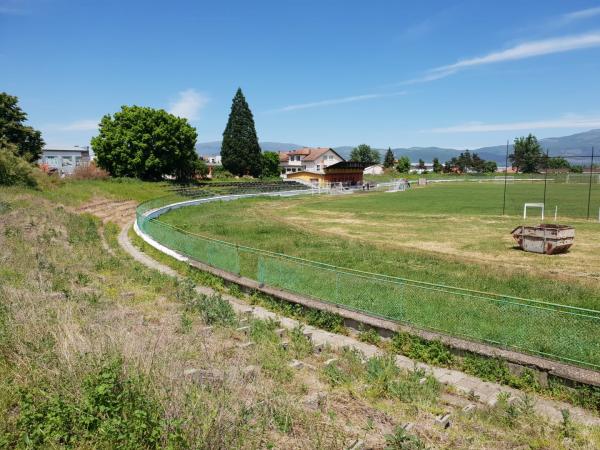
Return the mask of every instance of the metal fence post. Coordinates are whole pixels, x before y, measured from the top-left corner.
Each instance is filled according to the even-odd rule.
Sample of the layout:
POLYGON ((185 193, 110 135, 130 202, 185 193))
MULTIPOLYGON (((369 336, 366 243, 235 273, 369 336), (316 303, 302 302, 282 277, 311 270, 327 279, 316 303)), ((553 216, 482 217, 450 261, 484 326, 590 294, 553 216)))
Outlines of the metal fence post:
POLYGON ((335 293, 334 295, 335 303, 339 304, 340 303, 339 288, 339 272, 336 271, 335 274, 335 293))

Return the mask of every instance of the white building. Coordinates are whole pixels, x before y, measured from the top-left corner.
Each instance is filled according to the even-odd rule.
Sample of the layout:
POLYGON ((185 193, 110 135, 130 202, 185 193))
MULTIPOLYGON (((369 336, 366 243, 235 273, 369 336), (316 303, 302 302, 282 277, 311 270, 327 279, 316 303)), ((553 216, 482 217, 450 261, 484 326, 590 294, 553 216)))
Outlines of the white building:
POLYGON ((384 168, 382 164, 376 164, 365 168, 363 172, 366 176, 366 174, 373 175, 382 175, 384 172, 384 168))
POLYGON ((424 171, 431 172, 433 171, 433 163, 432 163, 426 162, 428 163, 424 163, 424 168, 420 168, 418 163, 411 163, 411 166, 410 173, 422 174, 424 171))
POLYGON ((61 175, 66 174, 71 174, 77 166, 88 164, 92 158, 91 152, 89 146, 75 146, 71 147, 55 146, 47 146, 43 148, 42 155, 38 163, 47 165, 51 169, 57 170, 61 175))
POLYGON ((283 176, 289 173, 302 172, 308 172, 324 174, 324 168, 345 160, 331 148, 302 148, 287 152, 279 152, 280 170, 283 176))
POLYGON ((221 155, 215 155, 213 156, 201 156, 200 158, 206 162, 208 166, 218 166, 222 165, 222 162, 221 155))

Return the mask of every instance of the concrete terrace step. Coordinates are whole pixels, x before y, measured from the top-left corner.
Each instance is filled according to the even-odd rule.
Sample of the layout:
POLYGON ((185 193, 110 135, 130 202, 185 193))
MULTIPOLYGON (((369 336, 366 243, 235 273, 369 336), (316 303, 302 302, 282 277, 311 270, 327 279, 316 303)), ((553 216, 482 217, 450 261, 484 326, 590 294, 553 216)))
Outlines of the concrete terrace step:
MULTIPOLYGON (((398 355, 395 362, 399 367, 410 370, 419 368, 436 378, 439 382, 453 387, 460 392, 467 394, 473 394, 483 405, 494 405, 500 393, 508 393, 514 398, 522 397, 524 393, 515 389, 495 383, 487 382, 475 377, 456 370, 435 367, 398 355)), ((305 332, 310 333, 313 344, 327 345, 334 350, 341 350, 345 348, 353 348, 363 353, 366 358, 382 355, 383 351, 376 346, 359 341, 353 337, 336 334, 303 324, 293 319, 279 315, 259 306, 251 307, 240 299, 226 294, 221 296, 230 302, 238 314, 247 315, 251 314, 253 318, 265 320, 271 319, 279 322, 282 328, 291 329, 303 325, 305 332)), ((535 403, 534 407, 536 412, 553 422, 559 422, 562 418, 561 410, 567 409, 570 413, 572 420, 583 424, 600 426, 600 418, 587 410, 562 402, 548 399, 534 395, 535 403)), ((150 258, 132 245, 129 241, 127 233, 129 227, 124 227, 119 236, 119 244, 135 259, 152 268, 177 277, 181 277, 170 268, 150 258)), ((214 293, 212 289, 205 287, 197 287, 198 292, 205 294, 214 293)))

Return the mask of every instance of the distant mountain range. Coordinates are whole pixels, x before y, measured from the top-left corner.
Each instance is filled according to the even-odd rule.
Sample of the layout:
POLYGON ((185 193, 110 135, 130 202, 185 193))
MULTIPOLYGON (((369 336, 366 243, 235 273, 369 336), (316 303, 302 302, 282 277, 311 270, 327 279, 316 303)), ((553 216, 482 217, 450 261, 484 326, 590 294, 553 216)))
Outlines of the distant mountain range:
MULTIPOLYGON (((221 141, 212 141, 210 142, 198 143, 196 146, 197 152, 201 155, 210 156, 219 155, 221 148, 221 141)), ((263 151, 289 151, 300 148, 304 147, 303 145, 299 145, 290 143, 285 143, 271 142, 265 141, 267 142, 260 142, 260 146, 263 151)))
MULTIPOLYGON (((548 150, 551 155, 590 155, 592 146, 596 149, 600 162, 600 129, 591 130, 567 136, 539 139, 542 147, 548 150)), ((411 147, 409 148, 392 148, 395 157, 406 155, 414 162, 422 159, 429 163, 435 156, 443 163, 465 150, 435 147, 411 147)), ((499 165, 504 165, 506 150, 506 144, 469 150, 478 153, 481 158, 496 161, 499 165)), ((305 146, 291 143, 267 142, 259 142, 263 151, 289 151, 305 146)), ((210 156, 220 154, 221 141, 212 141, 214 142, 199 143, 196 147, 199 154, 210 156)), ((333 149, 343 157, 348 159, 353 146, 340 146, 333 149)), ((383 157, 386 149, 378 149, 383 157)), ((512 144, 509 144, 509 152, 512 152, 512 144)))

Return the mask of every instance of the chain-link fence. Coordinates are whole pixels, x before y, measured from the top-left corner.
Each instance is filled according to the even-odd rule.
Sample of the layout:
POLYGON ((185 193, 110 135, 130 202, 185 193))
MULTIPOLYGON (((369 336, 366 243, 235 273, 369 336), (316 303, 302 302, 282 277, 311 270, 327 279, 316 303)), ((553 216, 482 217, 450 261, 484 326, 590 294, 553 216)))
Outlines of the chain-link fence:
POLYGON ((598 333, 600 322, 600 311, 478 291, 354 270, 235 244, 188 232, 161 221, 157 209, 174 201, 173 196, 144 203, 138 208, 137 223, 140 230, 159 243, 190 258, 217 268, 255 280, 266 285, 421 328, 535 354, 600 370, 600 339, 598 333))

